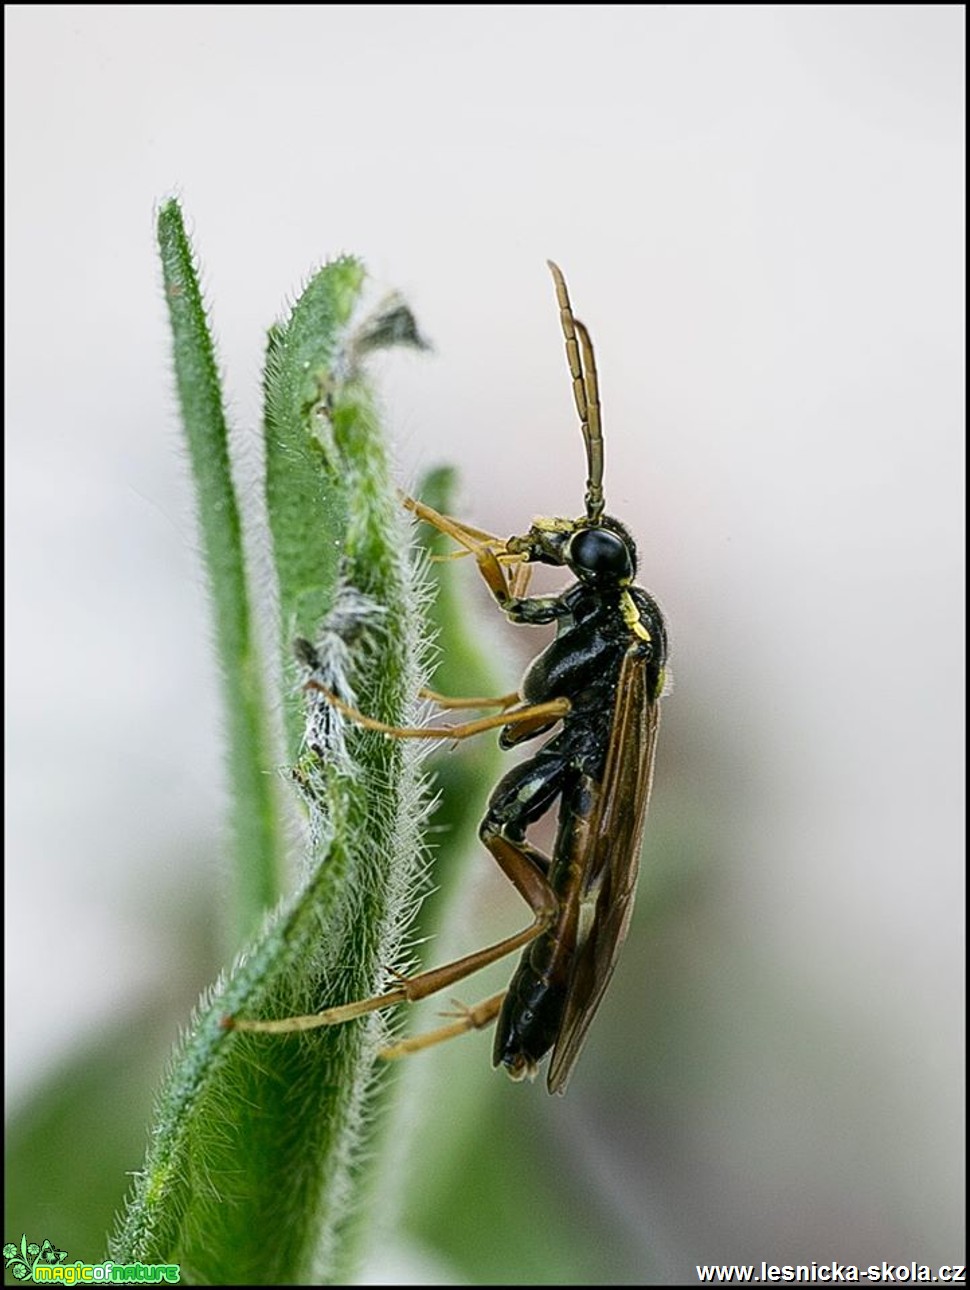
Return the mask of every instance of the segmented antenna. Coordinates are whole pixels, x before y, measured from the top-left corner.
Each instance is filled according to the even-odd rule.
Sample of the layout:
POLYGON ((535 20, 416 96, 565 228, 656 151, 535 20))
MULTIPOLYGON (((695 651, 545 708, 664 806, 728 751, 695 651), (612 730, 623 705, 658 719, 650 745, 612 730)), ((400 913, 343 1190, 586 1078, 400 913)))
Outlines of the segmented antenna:
POLYGON ((574 318, 564 277, 558 266, 550 260, 548 264, 554 279, 568 364, 572 380, 574 397, 586 449, 588 472, 585 497, 587 517, 594 522, 603 514, 605 501, 602 483, 604 464, 601 413, 596 365, 592 342, 585 324, 574 318))

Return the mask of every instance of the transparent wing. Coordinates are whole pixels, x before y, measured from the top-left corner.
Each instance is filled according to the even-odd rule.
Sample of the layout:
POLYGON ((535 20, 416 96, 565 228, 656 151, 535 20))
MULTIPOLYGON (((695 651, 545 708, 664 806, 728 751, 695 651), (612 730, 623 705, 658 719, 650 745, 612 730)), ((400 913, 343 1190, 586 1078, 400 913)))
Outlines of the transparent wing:
POLYGON ((626 936, 633 908, 643 828, 650 794, 659 717, 659 704, 649 691, 646 661, 641 648, 635 644, 627 653, 620 671, 612 730, 584 883, 584 892, 595 893, 595 911, 586 939, 577 949, 559 1033, 550 1064, 547 1083, 550 1092, 563 1093, 594 1016, 612 975, 619 949, 626 936))

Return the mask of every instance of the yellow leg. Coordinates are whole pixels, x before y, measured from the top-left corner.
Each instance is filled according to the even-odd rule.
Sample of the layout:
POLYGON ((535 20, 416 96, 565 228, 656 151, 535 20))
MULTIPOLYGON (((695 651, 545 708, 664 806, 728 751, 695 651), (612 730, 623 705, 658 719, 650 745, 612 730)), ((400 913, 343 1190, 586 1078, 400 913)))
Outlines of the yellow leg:
POLYGON ((457 1020, 427 1032, 398 1041, 380 1050, 378 1056, 385 1060, 395 1060, 423 1050, 470 1031, 484 1029, 494 1021, 508 991, 503 991, 471 1007, 457 1005, 455 1013, 457 1020))
POLYGON ((341 1024, 378 1010, 408 1002, 415 1002, 449 987, 496 961, 522 948, 548 928, 555 916, 555 900, 543 876, 533 869, 533 878, 551 894, 549 904, 527 928, 494 944, 445 965, 402 980, 402 984, 382 994, 326 1009, 316 1013, 264 1020, 227 1017, 223 1019, 223 1028, 260 1033, 295 1033, 341 1024))
POLYGON ((498 602, 504 605, 510 597, 510 589, 500 562, 519 564, 526 558, 522 554, 508 552, 506 540, 463 523, 449 516, 445 516, 415 499, 402 495, 403 504, 417 516, 451 538, 476 557, 481 575, 498 602))
POLYGON ((403 505, 419 519, 431 525, 457 542, 471 552, 475 553, 483 547, 490 547, 504 552, 506 539, 468 525, 454 518, 443 514, 417 500, 402 494, 403 505))
POLYGON ((306 688, 323 694, 329 703, 350 720, 364 728, 382 733, 392 738, 462 740, 496 728, 545 720, 553 722, 570 711, 570 701, 563 697, 451 726, 398 727, 367 716, 346 704, 318 681, 311 679, 306 684, 306 688))
POLYGON ((492 698, 483 697, 465 698, 458 698, 444 695, 427 688, 423 688, 418 692, 421 698, 432 701, 442 708, 458 710, 463 709, 478 709, 490 707, 498 707, 504 710, 520 702, 520 695, 516 692, 492 698))
POLYGON ((223 1022, 224 1028, 263 1033, 285 1033, 300 1032, 343 1023, 375 1011, 407 1002, 414 1002, 448 988, 492 963, 524 947, 550 927, 558 915, 558 900, 544 875, 549 862, 527 844, 514 842, 500 834, 493 834, 482 839, 501 868, 533 911, 533 922, 521 931, 445 965, 419 973, 412 977, 398 977, 399 984, 382 994, 326 1009, 316 1013, 271 1020, 255 1020, 226 1017, 223 1022))
POLYGON ((533 570, 533 566, 523 560, 514 569, 509 584, 510 593, 514 599, 520 599, 525 597, 531 578, 533 570))

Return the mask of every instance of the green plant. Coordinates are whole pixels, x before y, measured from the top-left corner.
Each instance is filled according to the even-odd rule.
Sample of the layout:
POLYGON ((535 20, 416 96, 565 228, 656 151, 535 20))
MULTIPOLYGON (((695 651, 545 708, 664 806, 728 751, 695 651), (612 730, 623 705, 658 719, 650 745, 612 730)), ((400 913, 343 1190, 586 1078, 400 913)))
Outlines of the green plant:
POLYGON ((373 399, 362 367, 367 353, 391 344, 421 344, 407 307, 394 299, 362 322, 354 321, 365 272, 350 256, 330 263, 312 278, 286 321, 270 331, 265 378, 266 503, 280 620, 284 757, 302 804, 307 854, 296 889, 270 917, 286 868, 272 735, 215 358, 190 248, 178 205, 168 201, 159 214, 159 241, 173 335, 177 385, 196 489, 226 713, 237 884, 237 925, 245 951, 203 1000, 172 1063, 158 1106, 145 1168, 138 1176, 111 1251, 118 1261, 177 1262, 189 1280, 236 1284, 336 1279, 347 1270, 364 1135, 379 1132, 383 1097, 373 1069, 384 1020, 281 1041, 225 1030, 225 1015, 282 1016, 374 992, 384 965, 402 963, 402 941, 426 864, 420 835, 426 804, 419 749, 347 730, 322 697, 304 694, 301 682, 316 674, 385 720, 401 721, 424 676, 423 583, 409 556, 410 537, 390 480, 373 399))

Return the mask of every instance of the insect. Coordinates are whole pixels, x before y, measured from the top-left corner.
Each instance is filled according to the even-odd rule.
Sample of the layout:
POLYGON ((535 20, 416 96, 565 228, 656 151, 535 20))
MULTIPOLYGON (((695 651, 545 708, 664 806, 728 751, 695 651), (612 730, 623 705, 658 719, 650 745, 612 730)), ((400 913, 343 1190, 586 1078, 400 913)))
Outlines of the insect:
POLYGON ((392 737, 461 739, 498 727, 503 749, 549 734, 537 752, 506 773, 492 793, 480 830, 480 839, 532 910, 532 922, 523 930, 449 964, 399 980, 385 993, 303 1017, 265 1022, 234 1020, 236 1028, 283 1031, 341 1023, 377 1009, 420 999, 450 987, 505 955, 524 951, 508 989, 472 1007, 462 1008, 453 1022, 384 1049, 383 1057, 398 1057, 496 1021, 493 1061, 515 1079, 532 1076, 551 1049, 547 1086, 551 1093, 563 1093, 609 982, 631 919, 643 826, 650 793, 667 647, 664 619, 653 597, 634 584, 637 562, 635 543, 624 525, 605 513, 601 412, 594 350, 588 331, 574 316, 562 272, 550 261, 587 463, 585 513, 577 519, 536 518, 526 534, 502 539, 406 498, 404 503, 418 517, 449 536, 474 557, 487 587, 509 620, 518 624, 556 624, 557 635, 526 670, 519 692, 496 699, 449 700, 433 694, 444 708, 500 708, 498 713, 453 726, 392 727, 361 714, 324 690, 327 699, 353 722, 392 737), (566 568, 576 580, 559 595, 527 596, 528 567, 536 563, 566 568), (543 853, 525 838, 529 828, 558 803, 558 830, 551 856, 543 853))

